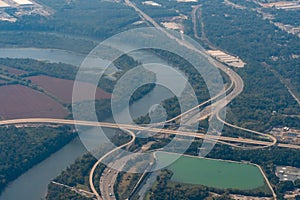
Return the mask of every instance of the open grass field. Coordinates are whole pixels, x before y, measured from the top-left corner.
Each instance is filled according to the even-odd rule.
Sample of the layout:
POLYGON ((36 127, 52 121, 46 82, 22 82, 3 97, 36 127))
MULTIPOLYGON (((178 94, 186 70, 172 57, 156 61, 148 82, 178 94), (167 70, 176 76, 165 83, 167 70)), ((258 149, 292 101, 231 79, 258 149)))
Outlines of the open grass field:
MULTIPOLYGON (((265 187, 263 188, 267 188, 264 178, 259 169, 255 165, 217 160, 213 160, 209 159, 186 156, 181 156, 178 160, 171 165, 166 168, 170 170, 174 173, 170 181, 191 184, 197 184, 215 188, 224 189, 250 190, 265 187)), ((169 160, 176 158, 177 155, 159 152, 157 153, 158 163, 164 163, 169 160)))
POLYGON ((42 93, 36 91, 24 86, 20 85, 10 85, 6 86, 0 86, 0 114, 1 118, 7 119, 18 118, 40 117, 44 117, 63 118, 68 115, 68 111, 60 104, 54 100, 42 93))
MULTIPOLYGON (((31 80, 32 84, 37 85, 41 87, 55 96, 62 101, 67 103, 71 103, 72 101, 72 94, 74 81, 70 80, 56 78, 48 76, 35 76, 27 78, 31 80)), ((93 87, 91 84, 82 82, 80 84, 80 88, 78 88, 82 91, 82 95, 79 99, 80 101, 85 100, 93 100, 88 98, 88 96, 89 96, 87 91, 91 90, 93 87)), ((106 92, 99 88, 98 87, 95 97, 97 99, 108 99, 112 96, 110 94, 106 92)))

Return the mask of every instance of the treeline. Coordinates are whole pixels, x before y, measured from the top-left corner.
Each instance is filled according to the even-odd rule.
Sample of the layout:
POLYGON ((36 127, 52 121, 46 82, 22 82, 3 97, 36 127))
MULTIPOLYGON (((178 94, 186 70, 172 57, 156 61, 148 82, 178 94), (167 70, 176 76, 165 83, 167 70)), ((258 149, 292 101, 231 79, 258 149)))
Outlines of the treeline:
POLYGON ((76 135, 76 134, 72 132, 71 128, 67 126, 53 127, 43 127, 43 126, 28 128, 17 128, 13 126, 0 128, 0 150, 0 193, 4 189, 7 184, 15 179, 23 173, 46 158, 72 140, 76 135))
MULTIPOLYGON (((145 199, 154 200, 164 200, 166 199, 171 200, 175 199, 190 200, 198 200, 202 199, 211 200, 228 200, 232 199, 229 194, 233 194, 235 193, 239 194, 244 193, 240 191, 220 190, 199 185, 193 185, 187 184, 177 183, 170 181, 172 176, 172 171, 166 170, 162 170, 158 176, 154 185, 149 191, 145 199), (211 192, 215 193, 212 196, 211 192)), ((252 194, 250 193, 244 192, 246 194, 252 194)))
MULTIPOLYGON (((90 0, 87 4, 85 0, 83 0, 68 2, 53 0, 55 1, 50 1, 40 0, 39 2, 48 9, 52 10, 53 14, 46 17, 37 15, 17 17, 18 18, 17 22, 13 23, 5 21, 0 21, 1 30, 0 33, 0 45, 3 47, 27 47, 50 48, 69 50, 82 53, 88 53, 101 41, 113 35, 131 28, 136 28, 146 26, 142 24, 135 25, 134 22, 140 20, 140 18, 133 9, 120 3, 105 1, 90 0), (113 11, 118 10, 118 12, 113 11)), ((17 10, 8 8, 9 9, 4 10, 14 16, 17 10)))
POLYGON ((177 183, 170 183, 170 180, 172 176, 172 172, 168 170, 162 170, 157 178, 153 188, 149 190, 147 198, 150 200, 170 200, 174 199, 187 200, 195 200, 204 199, 208 197, 209 197, 209 192, 206 187, 200 186, 194 186, 177 183))
MULTIPOLYGON (((89 183, 89 174, 91 169, 97 160, 94 156, 88 153, 79 158, 58 176, 54 180, 55 182, 79 189, 83 189, 90 192, 89 183)), ((63 187, 52 182, 49 183, 46 197, 47 200, 55 200, 59 199, 63 200, 67 199, 82 200, 91 199, 84 196, 77 194, 69 188, 63 187)), ((95 188, 99 188, 99 182, 101 174, 106 167, 104 164, 100 163, 95 170, 94 183, 95 188)))
POLYGON ((167 9, 162 6, 163 7, 153 6, 152 6, 141 4, 141 2, 135 2, 140 9, 148 15, 150 16, 158 21, 162 21, 162 19, 166 18, 170 18, 174 17, 178 15, 176 12, 175 8, 167 9))
POLYGON ((171 65, 176 68, 180 70, 187 76, 189 84, 192 86, 195 93, 197 97, 199 102, 202 102, 208 99, 209 99, 209 92, 207 88, 206 84, 201 74, 195 69, 193 65, 183 58, 171 52, 169 52, 162 50, 158 50, 154 49, 156 50, 152 50, 156 55, 167 61, 171 65))
POLYGON ((275 19, 273 21, 279 22, 284 24, 289 25, 296 26, 294 27, 300 26, 300 21, 299 17, 300 11, 298 10, 288 10, 282 9, 271 8, 267 9, 264 9, 265 12, 273 14, 275 19))
POLYGON ((62 34, 58 34, 49 32, 39 32, 33 31, 25 32, 21 30, 17 31, 11 30, 13 31, 6 31, 0 32, 0 44, 3 48, 7 47, 11 48, 16 47, 33 47, 40 48, 59 49, 71 51, 79 53, 86 54, 90 52, 98 43, 93 42, 87 38, 78 38, 75 36, 62 34))
MULTIPOLYGON (((189 84, 191 85, 199 103, 203 102, 211 98, 206 84, 202 76, 188 61, 173 53, 162 50, 152 49, 150 51, 156 55, 167 61, 170 65, 180 70, 185 74, 188 79, 189 84)), ((168 119, 172 118, 180 114, 182 111, 177 96, 176 98, 174 94, 174 97, 165 100, 160 104, 165 108, 168 118, 168 119)), ((137 118, 135 122, 139 124, 146 124, 150 122, 150 119, 148 115, 137 118)), ((220 75, 223 79, 223 84, 228 84, 230 81, 228 77, 224 73, 220 72, 220 75)), ((185 97, 186 93, 183 93, 181 97, 185 97)), ((209 83, 212 88, 214 83, 209 83)), ((218 88, 218 83, 216 83, 215 88, 218 88)), ((192 108, 192 106, 189 107, 192 108)))
MULTIPOLYGON (((298 188, 300 188, 300 179, 295 180, 294 182, 290 181, 283 181, 278 183, 277 185, 277 189, 280 193, 284 194, 287 191, 293 191, 297 189, 298 188)), ((300 195, 298 195, 298 199, 300 196, 300 195)))
POLYGON ((89 185, 89 181, 88 179, 89 173, 92 167, 97 160, 90 154, 85 154, 82 158, 78 158, 74 163, 61 173, 58 177, 53 180, 56 182, 61 183, 69 186, 74 187, 78 185, 83 185, 87 186, 89 185))
POLYGON ((285 82, 293 91, 297 96, 299 99, 300 95, 300 89, 299 85, 300 81, 300 57, 286 60, 281 60, 269 62, 271 63, 271 66, 277 66, 277 68, 276 68, 279 74, 286 78, 285 82))
MULTIPOLYGON (((290 182, 280 182, 278 177, 275 174, 276 166, 292 166, 300 168, 300 152, 295 149, 289 149, 273 147, 267 149, 245 150, 230 147, 226 145, 216 144, 212 151, 208 155, 207 157, 211 158, 236 161, 239 162, 241 161, 254 163, 260 165, 264 171, 272 185, 279 199, 283 199, 283 196, 286 191, 291 191, 300 187, 300 180, 296 180, 294 183, 290 182)), ((171 179, 172 172, 165 172, 157 178, 157 182, 150 191, 152 199, 160 198, 171 199, 168 195, 172 195, 177 192, 181 193, 180 188, 193 188, 191 185, 166 181, 171 179), (177 183, 181 187, 174 187, 177 183)), ((196 184, 194 187, 221 194, 225 193, 236 194, 240 194, 248 196, 259 196, 263 197, 272 195, 266 187, 254 189, 249 191, 245 190, 222 189, 210 188, 196 184)), ((189 155, 197 156, 203 140, 198 140, 193 143, 185 153, 189 155)), ((161 139, 156 141, 156 143, 151 146, 150 150, 159 148, 168 144, 171 140, 161 139)), ((181 198, 185 199, 185 195, 181 198)))
MULTIPOLYGON (((87 191, 90 191, 89 177, 90 171, 93 166, 97 160, 94 156, 100 157, 110 150, 110 145, 104 145, 95 150, 93 155, 89 153, 84 155, 78 159, 65 170, 61 172, 61 174, 54 179, 54 181, 68 186, 78 188, 76 189, 82 188, 87 191)), ((69 189, 64 189, 60 186, 53 183, 48 184, 48 192, 46 198, 47 200, 66 199, 70 198, 75 199, 85 200, 85 198, 73 192, 69 189)), ((107 137, 117 146, 126 143, 131 139, 128 134, 118 130, 113 136, 108 135, 107 137)), ((102 173, 106 167, 106 164, 100 163, 95 170, 93 180, 94 185, 99 191, 99 184, 102 173)), ((112 157, 107 159, 113 159, 112 157)))
POLYGON ((115 193, 115 197, 117 200, 128 199, 132 193, 132 192, 134 188, 138 182, 142 175, 141 173, 136 173, 120 172, 117 177, 116 182, 118 184, 115 184, 113 190, 114 188, 115 193))
MULTIPOLYGON (((101 39, 106 38, 128 28, 127 26, 140 19, 133 9, 122 4, 113 2, 90 0, 88 3, 83 0, 71 2, 70 3, 59 1, 48 1, 40 0, 43 4, 55 10, 52 16, 46 17, 35 15, 37 16, 24 16, 16 22, 12 23, 3 21, 0 22, 1 30, 4 31, 21 31, 26 32, 31 31, 54 32, 66 34, 86 36, 101 39), (113 11, 118 10, 118 13, 113 11)), ((15 11, 10 9, 6 10, 13 15, 15 11)))
POLYGON ((222 0, 212 0, 203 4, 203 17, 205 25, 205 31, 209 40, 219 47, 239 56, 248 63, 252 61, 252 60, 260 62, 269 61, 271 56, 278 56, 280 59, 287 58, 293 53, 298 55, 300 50, 297 48, 300 42, 298 38, 283 31, 276 27, 267 20, 263 20, 262 17, 255 12, 249 9, 242 10, 233 8, 222 3, 222 0), (225 12, 227 16, 223 16, 225 12))
MULTIPOLYGON (((92 167, 97 160, 90 154, 85 154, 80 158, 76 159, 76 161, 65 170, 57 177, 54 180, 55 182, 66 185, 70 187, 77 187, 77 189, 79 189, 78 187, 82 188, 88 191, 90 191, 89 186, 89 173, 92 167)), ((73 191, 69 188, 64 187, 53 183, 52 181, 48 186, 47 194, 46 199, 49 200, 63 200, 67 199, 76 200, 84 200, 91 199, 84 196, 78 194, 73 191)), ((101 165, 101 169, 104 169, 104 166, 101 165)))
POLYGON ((230 105, 231 110, 228 114, 228 120, 241 126, 257 130, 265 130, 273 126, 282 126, 286 125, 300 128, 299 120, 295 118, 284 117, 287 115, 298 114, 300 111, 300 107, 277 77, 270 70, 265 67, 264 62, 280 73, 285 79, 289 79, 294 88, 299 88, 299 61, 290 57, 294 54, 299 55, 299 50, 300 40, 295 36, 288 34, 277 28, 259 15, 250 9, 241 10, 233 8, 224 4, 219 0, 214 0, 203 3, 203 17, 205 25, 205 31, 209 40, 219 48, 238 56, 247 63, 246 67, 237 71, 244 81, 245 85, 243 93, 236 98, 230 105), (272 60, 276 57, 277 61, 272 60))
POLYGON ((68 188, 51 183, 48 187, 48 191, 46 199, 49 200, 90 200, 92 199, 78 194, 76 192, 72 191, 68 188))
MULTIPOLYGON (((273 147, 263 149, 247 150, 232 147, 225 145, 220 144, 216 144, 212 150, 207 156, 209 158, 228 160, 240 162, 249 162, 257 164, 261 166, 266 175, 268 179, 271 183, 279 199, 283 199, 283 196, 286 191, 291 191, 300 187, 300 180, 296 180, 294 183, 290 182, 280 182, 278 177, 275 174, 276 166, 291 166, 295 167, 300 168, 300 153, 297 149, 293 149, 281 148, 275 146, 273 147)), ((213 192, 220 194, 227 193, 236 194, 240 194, 248 196, 273 196, 267 187, 258 188, 251 190, 243 190, 206 188, 207 190, 213 192)), ((132 149, 136 149, 141 146, 151 141, 156 141, 151 146, 149 150, 159 149, 165 146, 172 141, 170 138, 143 139, 139 138, 136 141, 132 149)), ((202 144, 202 140, 196 139, 191 145, 185 153, 189 155, 197 156, 202 144)), ((161 186, 159 190, 155 189, 157 184, 154 184, 154 188, 152 188, 151 196, 156 197, 160 195, 168 199, 163 193, 163 188, 169 187, 170 183, 168 181, 164 183, 162 181, 160 184, 161 186)), ((183 187, 187 187, 191 188, 191 186, 186 184, 179 184, 183 187)), ((168 193, 170 194, 172 190, 177 190, 177 188, 169 188, 168 193)), ((173 175, 167 172, 168 176, 163 177, 170 177, 173 175)), ((178 184, 174 183, 170 182, 173 184, 178 184)), ((200 186, 201 188, 205 186, 200 186)))
POLYGON ((22 76, 24 76, 45 75, 59 78, 73 80, 75 79, 78 68, 72 65, 67 64, 63 63, 53 63, 43 62, 32 59, 22 59, 4 58, 0 58, 0 64, 3 65, 14 68, 26 71, 28 73, 22 76))

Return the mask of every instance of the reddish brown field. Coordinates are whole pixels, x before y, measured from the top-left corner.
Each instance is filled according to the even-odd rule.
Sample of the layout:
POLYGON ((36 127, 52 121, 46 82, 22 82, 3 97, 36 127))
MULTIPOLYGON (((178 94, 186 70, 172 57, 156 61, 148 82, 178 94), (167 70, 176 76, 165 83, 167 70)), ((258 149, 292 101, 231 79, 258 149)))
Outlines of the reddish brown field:
MULTIPOLYGON (((29 78, 32 82, 32 84, 37 85, 41 87, 52 94, 60 99, 61 101, 69 103, 72 102, 72 94, 74 81, 70 80, 62 79, 46 76, 34 76, 29 78)), ((79 88, 81 92, 81 96, 79 98, 75 98, 80 101, 87 100, 93 100, 93 97, 89 97, 89 92, 93 87, 92 85, 88 83, 80 82, 79 88)), ((110 94, 98 88, 95 97, 97 99, 108 99, 112 96, 110 94)))
POLYGON ((20 75, 26 73, 25 71, 9 67, 1 65, 0 68, 1 69, 5 71, 6 71, 11 74, 20 75))
POLYGON ((47 96, 41 93, 24 86, 18 85, 11 85, 7 86, 0 86, 0 116, 5 119, 20 118, 42 117, 59 118, 63 118, 68 115, 68 111, 60 104, 54 100, 47 96))

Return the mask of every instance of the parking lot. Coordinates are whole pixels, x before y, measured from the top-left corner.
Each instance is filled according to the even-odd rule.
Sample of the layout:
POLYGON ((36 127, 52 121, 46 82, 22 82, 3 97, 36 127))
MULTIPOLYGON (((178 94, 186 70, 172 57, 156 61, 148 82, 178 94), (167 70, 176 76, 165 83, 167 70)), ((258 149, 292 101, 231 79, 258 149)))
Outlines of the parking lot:
POLYGON ((276 176, 279 177, 280 181, 294 181, 298 179, 300 179, 300 169, 298 168, 293 167, 289 166, 280 166, 276 167, 276 176))

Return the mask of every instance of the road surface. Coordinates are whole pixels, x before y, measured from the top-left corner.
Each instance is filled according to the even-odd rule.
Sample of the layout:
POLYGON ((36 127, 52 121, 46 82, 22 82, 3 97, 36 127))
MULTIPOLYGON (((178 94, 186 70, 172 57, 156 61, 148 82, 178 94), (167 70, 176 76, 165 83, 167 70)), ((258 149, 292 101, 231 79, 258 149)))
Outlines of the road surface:
MULTIPOLYGON (((158 132, 175 135, 205 139, 233 146, 238 146, 227 142, 241 143, 254 145, 258 145, 261 147, 269 147, 274 145, 278 142, 273 136, 255 131, 239 127, 228 123, 219 117, 219 112, 225 107, 236 97, 243 91, 244 85, 243 81, 239 75, 232 70, 228 69, 228 67, 210 57, 204 52, 199 50, 187 41, 178 39, 169 33, 158 24, 150 17, 128 0, 124 2, 129 6, 133 7, 143 19, 151 23, 156 28, 164 33, 170 38, 176 40, 178 44, 183 46, 207 57, 209 61, 225 73, 227 74, 231 81, 230 85, 227 89, 211 99, 208 100, 184 113, 183 113, 172 119, 167 121, 168 122, 181 118, 183 118, 189 114, 193 114, 199 107, 209 104, 212 100, 219 100, 210 106, 216 108, 205 114, 208 116, 215 117, 226 125, 235 128, 256 134, 266 136, 270 138, 273 142, 262 141, 243 138, 236 138, 230 137, 209 135, 205 134, 186 131, 171 130, 152 127, 145 127, 128 124, 117 124, 102 122, 97 122, 74 120, 43 118, 14 119, 12 120, 4 120, 0 121, 0 125, 24 124, 29 123, 40 123, 63 124, 89 126, 97 126, 111 128, 121 129, 129 133, 133 138, 127 143, 115 148, 107 153, 96 162, 92 168, 90 173, 89 180, 91 190, 98 200, 113 198, 108 193, 112 193, 113 185, 110 186, 106 184, 107 182, 114 183, 116 176, 114 171, 109 172, 109 169, 106 169, 105 173, 112 173, 107 180, 102 178, 100 181, 100 187, 103 192, 103 198, 95 188, 93 182, 93 178, 95 170, 100 163, 111 154, 124 147, 132 144, 136 137, 132 130, 141 131, 158 132), (224 98, 218 99, 224 95, 230 91, 230 93, 224 98), (101 180, 103 185, 105 186, 101 186, 101 180)), ((300 146, 287 144, 277 144, 281 147, 300 149, 300 146)), ((196 12, 199 7, 196 7, 193 12, 194 17, 196 17, 196 12)), ((199 118, 193 120, 198 122, 199 118)), ((190 121, 193 118, 189 118, 190 121)))
MULTIPOLYGON (((100 163, 111 154, 122 148, 130 145, 134 142, 136 138, 135 134, 132 131, 124 129, 123 130, 129 133, 132 137, 132 138, 129 142, 124 144, 120 146, 115 148, 108 152, 97 161, 93 166, 90 172, 89 177, 89 183, 92 191, 95 195, 97 199, 98 200, 103 200, 103 199, 99 194, 97 190, 96 190, 93 182, 93 178, 95 170, 100 163)), ((105 198, 104 200, 106 200, 105 198)))
MULTIPOLYGON (((56 124, 77 125, 98 127, 121 129, 125 130, 131 134, 129 135, 135 135, 131 130, 142 131, 156 132, 164 133, 172 135, 177 135, 198 138, 203 139, 204 137, 213 140, 218 140, 230 142, 244 143, 246 144, 259 145, 272 146, 274 142, 269 142, 249 139, 245 138, 238 138, 222 136, 211 136, 207 137, 207 135, 202 133, 198 133, 186 131, 171 130, 167 129, 151 128, 128 124, 118 124, 103 122, 80 121, 78 120, 55 119, 49 118, 29 118, 27 119, 22 119, 4 120, 0 121, 0 125, 4 125, 25 124, 35 123, 42 124, 56 124)), ((300 149, 300 146, 295 145, 291 145, 285 144, 287 145, 282 145, 283 147, 294 148, 300 149)), ((118 147, 121 148, 123 147, 118 147)))

